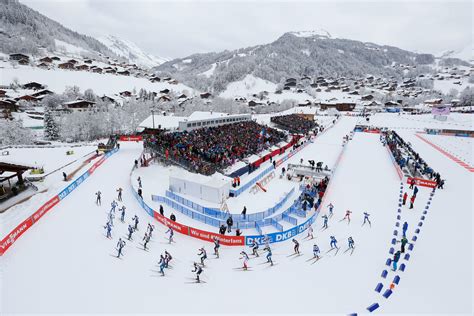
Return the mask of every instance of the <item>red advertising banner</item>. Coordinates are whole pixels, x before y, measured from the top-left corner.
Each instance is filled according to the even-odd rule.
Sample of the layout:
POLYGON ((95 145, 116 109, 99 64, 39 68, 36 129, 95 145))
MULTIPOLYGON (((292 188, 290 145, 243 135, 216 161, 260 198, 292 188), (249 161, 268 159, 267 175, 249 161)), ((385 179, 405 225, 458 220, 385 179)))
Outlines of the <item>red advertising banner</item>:
POLYGON ((51 199, 44 204, 31 216, 33 223, 37 221, 52 208, 60 202, 59 196, 57 195, 51 199))
POLYGON ((411 184, 411 183, 413 179, 415 180, 415 184, 420 186, 432 188, 436 187, 436 182, 431 180, 428 180, 420 178, 413 178, 409 177, 408 179, 407 177, 407 184, 411 184))
POLYGON ((128 135, 130 136, 122 135, 124 136, 120 136, 119 140, 122 141, 142 141, 143 139, 144 138, 140 135, 128 135))
POLYGON ((222 245, 235 246, 245 245, 244 244, 244 237, 242 236, 230 236, 222 235, 210 232, 197 229, 190 227, 189 232, 189 236, 203 240, 207 241, 212 242, 215 237, 217 237, 222 245))
POLYGON ((31 220, 31 217, 28 217, 27 219, 20 224, 12 231, 1 241, 0 242, 0 256, 4 254, 15 241, 34 224, 31 220))
POLYGON ((103 157, 95 163, 88 169, 89 175, 90 175, 105 161, 105 157, 103 157))
POLYGON ((154 211, 154 218, 165 226, 170 227, 176 232, 186 235, 189 235, 189 227, 179 223, 171 220, 154 211))

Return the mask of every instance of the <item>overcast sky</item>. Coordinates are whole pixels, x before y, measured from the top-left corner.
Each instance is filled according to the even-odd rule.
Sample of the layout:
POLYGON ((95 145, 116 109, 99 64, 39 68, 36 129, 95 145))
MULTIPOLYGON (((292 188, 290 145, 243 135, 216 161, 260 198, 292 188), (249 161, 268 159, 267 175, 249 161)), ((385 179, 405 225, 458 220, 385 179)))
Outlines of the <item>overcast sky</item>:
POLYGON ((390 45, 413 51, 435 53, 450 49, 461 49, 472 44, 472 1, 349 1, 256 1, 181 1, 135 0, 19 0, 23 3, 45 15, 78 32, 96 37, 111 34, 134 42, 145 51, 155 55, 169 58, 182 57, 198 52, 208 52, 239 48, 272 42, 285 32, 302 30, 325 29, 334 37, 345 38, 390 45))

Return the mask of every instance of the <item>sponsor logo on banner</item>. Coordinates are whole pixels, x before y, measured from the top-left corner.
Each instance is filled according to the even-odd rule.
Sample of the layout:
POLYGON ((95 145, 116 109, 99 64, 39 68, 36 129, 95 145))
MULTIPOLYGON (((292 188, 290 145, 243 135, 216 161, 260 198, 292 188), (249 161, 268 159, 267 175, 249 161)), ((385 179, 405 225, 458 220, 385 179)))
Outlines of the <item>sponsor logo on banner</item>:
POLYGON ((103 157, 91 166, 92 167, 88 169, 89 174, 91 174, 105 161, 106 157, 109 157, 107 156, 105 157, 103 157))
POLYGON ((3 254, 16 240, 19 237, 27 230, 32 226, 32 223, 30 218, 29 218, 23 222, 19 225, 6 237, 0 242, 0 255, 4 255, 3 254))
POLYGON ((143 139, 143 137, 139 135, 132 135, 128 136, 120 136, 119 140, 122 141, 142 141, 143 139))
POLYGON ((216 237, 218 238, 221 244, 226 245, 233 246, 240 245, 244 245, 244 237, 242 236, 228 236, 217 234, 210 232, 197 229, 190 227, 189 230, 189 236, 203 240, 209 241, 211 242, 216 237))
POLYGON ((411 182, 413 179, 415 180, 415 184, 420 186, 432 188, 436 187, 436 181, 428 180, 420 178, 409 178, 407 180, 407 184, 411 184, 411 182))
POLYGON ((40 219, 43 215, 56 205, 59 203, 60 199, 58 195, 57 195, 41 206, 31 217, 33 221, 33 223, 40 219))

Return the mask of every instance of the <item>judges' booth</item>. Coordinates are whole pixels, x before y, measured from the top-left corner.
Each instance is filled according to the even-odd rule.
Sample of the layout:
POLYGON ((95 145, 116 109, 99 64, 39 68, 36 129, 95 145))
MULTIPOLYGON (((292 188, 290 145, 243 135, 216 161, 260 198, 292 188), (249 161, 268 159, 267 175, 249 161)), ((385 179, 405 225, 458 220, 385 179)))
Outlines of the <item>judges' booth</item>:
POLYGON ((193 174, 182 170, 171 173, 169 180, 169 190, 174 193, 188 196, 188 197, 201 200, 219 204, 223 203, 224 199, 229 196, 230 184, 231 180, 227 177, 221 175, 215 174, 211 176, 205 176, 198 174, 193 174))

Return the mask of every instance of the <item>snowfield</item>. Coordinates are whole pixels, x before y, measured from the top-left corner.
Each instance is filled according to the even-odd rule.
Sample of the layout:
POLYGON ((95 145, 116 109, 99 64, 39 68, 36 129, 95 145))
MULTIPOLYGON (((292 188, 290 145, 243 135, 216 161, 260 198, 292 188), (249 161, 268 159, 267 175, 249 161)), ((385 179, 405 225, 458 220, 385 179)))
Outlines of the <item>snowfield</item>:
POLYGON ((34 81, 46 85, 49 90, 59 94, 63 93, 67 86, 78 86, 82 92, 89 88, 93 90, 95 94, 101 96, 105 94, 117 94, 123 91, 131 91, 135 88, 136 92, 142 88, 150 91, 159 92, 160 90, 169 89, 179 93, 187 90, 189 94, 195 90, 181 83, 175 85, 164 82, 157 82, 153 83, 145 78, 139 78, 131 76, 127 76, 107 74, 100 74, 83 71, 74 71, 58 69, 52 70, 47 70, 35 67, 23 66, 12 67, 9 62, 0 62, 1 72, 0 81, 0 85, 10 85, 14 79, 18 79, 22 84, 34 81))
MULTIPOLYGON (((398 206, 401 190, 411 192, 406 184, 401 184, 387 150, 381 143, 377 134, 356 133, 344 149, 341 140, 359 123, 366 123, 360 118, 346 116, 286 163, 299 163, 300 158, 323 161, 335 170, 318 216, 313 226, 315 239, 308 241, 306 231, 295 237, 300 243, 301 256, 293 255, 292 240, 271 244, 275 266, 268 266, 263 250, 258 257, 250 256, 249 271, 238 270, 242 265, 239 253, 243 250, 251 254, 249 247, 220 247, 220 259, 215 258, 210 243, 175 233, 175 243, 169 244, 165 232, 167 228, 153 219, 140 207, 131 190, 138 175, 142 176, 145 200, 153 206, 148 195, 166 189, 168 169, 159 165, 139 169, 131 173, 133 162, 143 152, 142 143, 122 142, 120 150, 109 158, 80 186, 20 238, 0 259, 2 274, 2 313, 96 313, 225 314, 333 314, 368 313, 367 307, 375 303, 380 304, 377 313, 392 314, 472 314, 472 249, 472 210, 473 174, 418 138, 415 133, 426 127, 472 129, 472 115, 452 114, 447 122, 434 121, 431 116, 406 116, 394 114, 378 114, 371 117, 370 125, 394 128, 446 181, 445 190, 439 190, 431 197, 431 189, 421 187, 413 210, 398 206), (402 256, 399 263, 406 266, 405 271, 392 272, 385 264, 391 247, 399 249, 399 244, 391 245, 392 238, 400 239, 400 229, 395 223, 408 222, 407 238, 414 246, 409 258, 402 256), (111 241, 106 238, 104 227, 111 202, 120 186, 124 189, 122 205, 127 206, 125 223, 121 223, 116 213, 111 241), (115 258, 117 240, 126 237, 127 228, 135 214, 140 218, 139 228, 127 242, 122 259, 115 258), (198 249, 205 246, 208 256, 200 284, 193 283, 192 263, 199 260, 198 249), (164 278, 157 273, 159 256, 166 250, 172 254, 171 269, 166 269, 164 278), (155 229, 148 251, 144 251, 141 242, 148 223, 154 223, 155 229), (328 203, 334 204, 334 215, 329 221, 329 228, 323 231, 321 215, 326 214, 328 203), (312 261, 312 245, 317 243, 323 256, 318 262, 312 261), (382 296, 397 275, 401 278, 388 299, 382 296), (340 250, 330 250, 329 236, 336 236, 340 250), (96 206, 94 192, 102 191, 102 206, 96 206), (356 249, 347 251, 347 239, 353 237, 356 249), (370 213, 371 226, 363 223, 363 212, 370 213), (352 211, 350 223, 341 220, 348 209, 352 211), (383 287, 381 294, 373 290, 380 282, 383 287), (386 279, 381 277, 382 270, 389 270, 386 279)), ((275 197, 291 185, 283 179, 273 179, 267 193, 243 194, 228 203, 232 213, 239 212, 244 204, 255 211, 267 207, 271 200, 265 194, 275 197)), ((472 140, 422 134, 437 144, 452 151, 472 162, 472 140)), ((176 212, 178 222, 200 227, 196 222, 176 212)), ((316 117, 328 123, 333 117, 316 117)), ((165 216, 173 211, 165 205, 165 216)), ((280 174, 282 165, 275 172, 280 174)))

